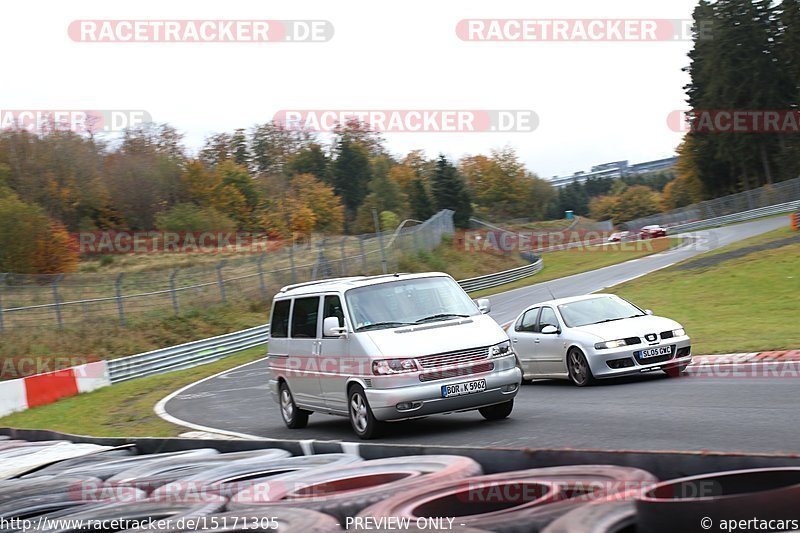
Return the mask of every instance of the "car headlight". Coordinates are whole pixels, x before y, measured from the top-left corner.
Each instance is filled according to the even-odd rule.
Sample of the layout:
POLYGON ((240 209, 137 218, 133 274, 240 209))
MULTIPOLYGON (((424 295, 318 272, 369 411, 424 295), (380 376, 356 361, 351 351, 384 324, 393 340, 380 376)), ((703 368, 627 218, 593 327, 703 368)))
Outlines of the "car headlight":
POLYGON ((685 331, 683 328, 679 328, 672 331, 673 337, 685 336, 685 331))
POLYGON ((395 359, 377 360, 373 362, 372 366, 373 374, 378 375, 389 375, 401 373, 414 372, 419 370, 416 360, 411 358, 407 359, 395 359))
POLYGON ((505 341, 490 347, 489 354, 490 358, 495 358, 502 357, 508 355, 512 353, 510 341, 505 341))
POLYGON ((625 339, 621 339, 617 340, 607 341, 594 344, 595 349, 611 349, 620 347, 628 345, 625 339))

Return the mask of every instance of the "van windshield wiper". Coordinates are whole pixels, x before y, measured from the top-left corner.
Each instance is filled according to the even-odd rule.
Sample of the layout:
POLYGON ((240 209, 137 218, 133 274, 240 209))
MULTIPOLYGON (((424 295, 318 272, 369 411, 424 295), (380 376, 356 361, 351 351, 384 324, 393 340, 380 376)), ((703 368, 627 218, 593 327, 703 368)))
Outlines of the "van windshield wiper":
POLYGON ((450 313, 443 313, 441 314, 437 314, 422 318, 416 321, 416 323, 421 323, 430 321, 439 320, 450 318, 465 318, 469 317, 469 315, 450 313))
POLYGON ((356 328, 355 332, 386 328, 403 326, 408 325, 413 325, 413 323, 388 321, 386 322, 380 322, 368 324, 360 327, 356 328))

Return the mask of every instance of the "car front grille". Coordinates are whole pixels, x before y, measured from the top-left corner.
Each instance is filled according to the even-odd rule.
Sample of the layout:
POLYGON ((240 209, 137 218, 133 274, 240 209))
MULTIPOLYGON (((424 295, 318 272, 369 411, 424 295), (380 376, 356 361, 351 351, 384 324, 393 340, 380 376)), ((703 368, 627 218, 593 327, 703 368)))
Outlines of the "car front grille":
POLYGON ((485 360, 489 357, 489 347, 483 347, 457 351, 447 352, 419 357, 417 360, 423 369, 436 368, 485 360))
POLYGON ((487 362, 468 366, 461 366, 424 373, 419 375, 419 380, 423 382, 445 379, 473 374, 483 372, 488 372, 494 369, 494 362, 487 362))
POLYGON ((627 345, 633 345, 640 344, 642 340, 638 337, 631 337, 624 339, 627 345))
POLYGON ((673 338, 673 331, 669 330, 671 331, 665 331, 660 333, 661 340, 662 339, 668 339, 673 338))

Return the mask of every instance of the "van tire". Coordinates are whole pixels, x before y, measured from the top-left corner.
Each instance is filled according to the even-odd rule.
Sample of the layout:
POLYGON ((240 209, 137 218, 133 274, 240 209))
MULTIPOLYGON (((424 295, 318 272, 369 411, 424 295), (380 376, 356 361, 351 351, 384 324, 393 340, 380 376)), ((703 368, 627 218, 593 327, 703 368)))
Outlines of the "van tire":
POLYGON ((279 387, 279 399, 281 415, 286 426, 290 429, 301 429, 307 427, 310 412, 297 407, 287 384, 282 381, 279 387))
POLYGON ((353 430, 360 439, 367 440, 377 437, 382 427, 382 423, 375 418, 370 406, 363 388, 359 385, 354 385, 349 389, 348 396, 348 416, 353 430))
POLYGON ((505 419, 511 414, 514 405, 514 401, 513 399, 506 402, 485 407, 479 409, 480 414, 487 420, 491 421, 505 419))

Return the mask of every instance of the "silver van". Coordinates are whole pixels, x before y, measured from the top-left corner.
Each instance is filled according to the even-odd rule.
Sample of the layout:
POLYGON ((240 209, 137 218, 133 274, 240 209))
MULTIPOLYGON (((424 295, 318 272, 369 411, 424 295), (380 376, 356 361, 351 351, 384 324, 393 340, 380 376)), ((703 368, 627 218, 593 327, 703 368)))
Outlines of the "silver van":
POLYGON ((270 373, 269 387, 273 397, 279 404, 283 420, 289 429, 305 427, 312 412, 348 416, 355 433, 362 439, 374 438, 384 422, 410 419, 458 411, 477 410, 488 420, 502 419, 510 415, 521 380, 521 373, 508 336, 490 316, 488 299, 473 301, 449 275, 442 273, 423 273, 341 278, 291 285, 283 288, 273 299, 268 350, 270 373))

